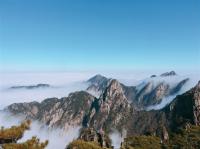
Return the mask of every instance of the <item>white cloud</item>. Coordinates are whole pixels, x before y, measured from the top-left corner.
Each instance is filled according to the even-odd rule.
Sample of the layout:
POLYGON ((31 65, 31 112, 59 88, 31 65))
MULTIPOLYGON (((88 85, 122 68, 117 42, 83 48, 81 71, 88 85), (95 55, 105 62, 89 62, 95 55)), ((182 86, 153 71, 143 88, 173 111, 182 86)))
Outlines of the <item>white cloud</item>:
POLYGON ((0 74, 0 102, 1 100, 0 109, 1 109, 10 104, 20 102, 41 101, 47 98, 55 97, 59 98, 68 96, 69 93, 72 92, 86 89, 86 84, 81 81, 88 79, 89 75, 87 73, 83 74, 77 73, 54 73, 50 74, 46 73, 19 73, 11 74, 5 73, 7 74, 0 74), (49 88, 27 89, 9 89, 10 87, 15 86, 20 86, 24 85, 26 86, 39 84, 40 83, 44 83, 49 84, 52 86, 49 88))
MULTIPOLYGON (((79 136, 79 131, 81 127, 77 126, 78 127, 69 127, 69 129, 64 131, 63 130, 58 128, 56 129, 50 129, 46 126, 37 121, 33 121, 31 125, 31 129, 26 131, 24 134, 23 138, 18 141, 19 142, 23 142, 27 140, 32 138, 32 136, 36 136, 42 141, 49 140, 49 145, 48 143, 47 149, 56 149, 54 148, 64 149, 68 144, 79 136)), ((10 127, 14 125, 19 125, 24 119, 23 117, 17 116, 18 117, 11 116, 11 114, 10 113, 0 112, 0 127, 3 126, 6 128, 10 127)))
POLYGON ((109 136, 112 142, 112 147, 113 145, 114 149, 120 149, 121 145, 121 141, 122 143, 123 141, 126 136, 126 130, 125 129, 121 132, 123 133, 118 132, 117 130, 113 129, 111 133, 110 132, 109 136))
POLYGON ((154 105, 147 107, 146 111, 147 110, 158 110, 163 108, 174 100, 177 95, 180 95, 184 93, 192 88, 197 84, 200 79, 200 76, 194 75, 188 75, 186 76, 181 76, 175 77, 175 80, 171 79, 173 80, 168 80, 168 83, 172 84, 170 85, 172 86, 182 80, 186 78, 189 78, 189 81, 187 82, 186 83, 181 89, 179 92, 174 95, 170 96, 168 96, 162 99, 161 103, 157 104, 158 105, 154 105), (178 82, 177 81, 178 79, 178 82))

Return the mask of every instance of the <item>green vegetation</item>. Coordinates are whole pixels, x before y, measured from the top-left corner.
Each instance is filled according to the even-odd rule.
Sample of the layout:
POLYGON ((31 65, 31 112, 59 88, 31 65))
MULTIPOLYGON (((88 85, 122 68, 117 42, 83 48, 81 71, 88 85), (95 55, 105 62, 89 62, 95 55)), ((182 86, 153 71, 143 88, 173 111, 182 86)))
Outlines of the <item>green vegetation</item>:
POLYGON ((99 146, 96 142, 88 142, 81 140, 76 140, 74 141, 68 145, 67 149, 103 149, 103 148, 99 146))
POLYGON ((28 120, 24 122, 19 126, 13 126, 10 128, 3 129, 5 128, 3 127, 1 127, 0 134, 0 140, 11 140, 16 141, 22 138, 25 131, 31 128, 30 127, 31 122, 32 121, 28 120))
POLYGON ((166 142, 162 142, 161 139, 155 136, 141 136, 129 137, 125 139, 122 145, 121 149, 199 149, 200 147, 200 126, 190 126, 186 128, 188 129, 182 129, 177 132, 178 133, 173 133, 170 135, 170 139, 166 142))
POLYGON ((168 145, 167 143, 168 148, 179 149, 199 149, 200 147, 200 126, 191 126, 186 129, 182 129, 176 134, 172 134, 171 138, 168 143, 168 145))
POLYGON ((137 136, 135 137, 130 137, 125 139, 122 145, 121 149, 161 149, 161 142, 160 138, 153 136, 137 136))
POLYGON ((10 128, 5 128, 1 127, 0 134, 0 144, 1 144, 3 149, 43 149, 48 145, 48 141, 47 141, 40 143, 40 140, 38 138, 34 137, 31 138, 33 139, 28 140, 23 143, 17 143, 18 140, 22 138, 25 131, 30 129, 30 126, 31 122, 32 121, 28 120, 24 122, 20 125, 18 126, 13 126, 10 128))
POLYGON ((45 143, 40 143, 40 140, 38 138, 34 137, 32 137, 32 139, 25 141, 27 142, 21 143, 13 143, 5 144, 1 147, 3 147, 3 149, 43 149, 48 145, 48 141, 43 142, 45 143))

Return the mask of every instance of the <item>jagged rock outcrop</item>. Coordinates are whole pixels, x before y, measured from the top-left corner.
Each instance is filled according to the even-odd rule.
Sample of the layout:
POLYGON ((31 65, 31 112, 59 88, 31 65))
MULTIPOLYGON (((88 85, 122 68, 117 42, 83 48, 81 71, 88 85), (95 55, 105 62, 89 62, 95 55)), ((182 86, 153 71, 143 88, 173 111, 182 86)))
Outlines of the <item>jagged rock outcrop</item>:
POLYGON ((112 128, 121 129, 129 116, 130 116, 131 112, 133 112, 133 108, 132 108, 124 94, 121 84, 116 80, 112 80, 110 84, 106 89, 99 99, 96 99, 92 105, 91 109, 88 115, 85 116, 84 126, 91 126, 98 130, 103 129, 101 128, 108 129, 106 128, 111 129, 112 126, 112 128))
POLYGON ((168 95, 170 86, 167 84, 163 82, 159 84, 158 85, 146 98, 148 98, 146 105, 154 105, 160 103, 162 99, 168 95))
POLYGON ((48 99, 45 100, 40 103, 37 102, 13 104, 7 107, 6 110, 7 110, 15 114, 23 114, 28 118, 36 119, 50 126, 51 127, 60 127, 66 129, 67 129, 69 125, 74 126, 81 125, 83 120, 84 115, 88 112, 92 103, 95 99, 95 97, 94 97, 88 93, 83 91, 79 91, 81 92, 76 92, 69 94, 69 96, 65 98, 58 99, 54 98, 48 99))
MULTIPOLYGON (((163 100, 163 98, 178 94, 184 86, 189 80, 189 78, 184 79, 174 85, 172 85, 166 81, 161 79, 160 81, 156 80, 153 79, 155 78, 150 78, 152 79, 147 80, 136 86, 127 86, 121 83, 122 88, 125 95, 129 102, 132 102, 132 106, 136 109, 140 110, 141 109, 145 109, 146 107, 158 104, 163 100)), ((104 92, 106 88, 110 83, 112 79, 109 79, 105 77, 100 75, 96 75, 87 81, 89 83, 89 87, 87 89, 88 92, 98 97, 104 92)), ((171 72, 165 73, 164 72, 165 76, 173 75, 176 72, 172 71, 171 72)))
POLYGON ((107 135, 103 130, 98 131, 93 128, 85 128, 81 130, 80 134, 78 139, 81 140, 88 142, 94 142, 103 148, 111 148, 111 141, 107 135))

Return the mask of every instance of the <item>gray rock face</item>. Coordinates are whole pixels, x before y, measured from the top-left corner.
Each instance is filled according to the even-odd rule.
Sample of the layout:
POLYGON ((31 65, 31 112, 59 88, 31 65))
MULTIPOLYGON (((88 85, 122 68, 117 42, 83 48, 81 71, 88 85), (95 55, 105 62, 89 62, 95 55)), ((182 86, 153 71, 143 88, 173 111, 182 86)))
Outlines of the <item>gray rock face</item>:
POLYGON ((111 141, 108 136, 107 136, 103 130, 99 131, 97 131, 93 128, 84 128, 80 133, 79 139, 82 140, 83 140, 87 142, 94 142, 103 148, 111 148, 111 141))
POLYGON ((129 119, 126 124, 127 134, 128 136, 137 135, 149 134, 159 136, 164 140, 167 140, 169 136, 168 132, 175 132, 180 128, 184 128, 189 124, 196 125, 200 125, 199 121, 200 115, 199 103, 200 101, 200 81, 195 87, 183 94, 178 96, 167 106, 163 109, 159 110, 145 111, 135 111, 131 117, 129 119))
POLYGON ((168 95, 169 91, 169 85, 164 83, 160 83, 146 98, 148 98, 146 105, 154 105, 161 102, 162 98, 163 98, 168 95))
POLYGON ((165 107, 162 111, 166 113, 167 118, 169 127, 173 130, 176 130, 177 128, 182 127, 189 123, 190 124, 200 125, 200 104, 200 82, 195 86, 195 87, 183 94, 176 97, 169 105, 165 107))
POLYGON ((200 80, 194 90, 194 108, 193 106, 194 119, 195 125, 200 125, 200 80))
MULTIPOLYGON (((146 107, 158 104, 162 101, 163 98, 173 95, 176 95, 189 80, 189 78, 186 78, 178 83, 174 86, 171 85, 164 81, 160 82, 161 83, 156 83, 152 80, 150 80, 144 85, 138 84, 142 86, 143 87, 139 89, 135 86, 127 86, 121 83, 121 86, 124 94, 128 100, 128 101, 132 103, 132 106, 136 109, 140 110, 141 109, 145 109, 146 107)), ((108 79, 100 75, 97 75, 88 80, 89 84, 89 86, 87 89, 88 92, 92 94, 95 93, 97 93, 97 97, 101 97, 99 96, 104 92, 106 88, 110 83, 112 79, 108 79)), ((176 72, 174 72, 173 71, 166 74, 166 73, 163 74, 167 75, 172 75, 176 72)))
POLYGON ((91 95, 86 92, 82 91, 78 92, 71 93, 67 98, 56 99, 56 98, 51 99, 47 99, 40 103, 37 102, 13 104, 7 107, 6 110, 7 110, 15 114, 24 114, 28 118, 36 119, 50 126, 51 127, 60 127, 66 129, 67 129, 69 125, 74 126, 81 125, 83 120, 84 115, 89 111, 91 105, 95 98, 91 95))
POLYGON ((99 99, 96 99, 96 100, 92 106, 90 111, 88 115, 86 116, 87 120, 86 122, 85 120, 86 125, 92 126, 93 127, 98 130, 102 129, 102 128, 111 126, 116 129, 122 126, 123 125, 133 109, 132 108, 124 94, 121 84, 116 80, 112 80, 110 84, 106 89, 99 99))

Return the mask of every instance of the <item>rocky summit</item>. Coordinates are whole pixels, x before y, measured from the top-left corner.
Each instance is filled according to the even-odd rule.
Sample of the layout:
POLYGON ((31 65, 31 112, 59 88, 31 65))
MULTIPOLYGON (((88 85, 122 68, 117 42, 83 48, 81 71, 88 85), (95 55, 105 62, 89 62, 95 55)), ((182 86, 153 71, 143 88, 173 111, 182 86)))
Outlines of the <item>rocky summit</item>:
POLYGON ((122 125, 123 126, 127 119, 130 114, 133 110, 126 97, 124 94, 121 84, 116 80, 112 80, 108 87, 107 87, 103 93, 100 97, 100 98, 95 100, 92 105, 89 113, 85 118, 87 119, 84 121, 85 126, 91 126, 97 129, 108 128, 106 129, 111 129, 111 127, 121 129, 122 125))

